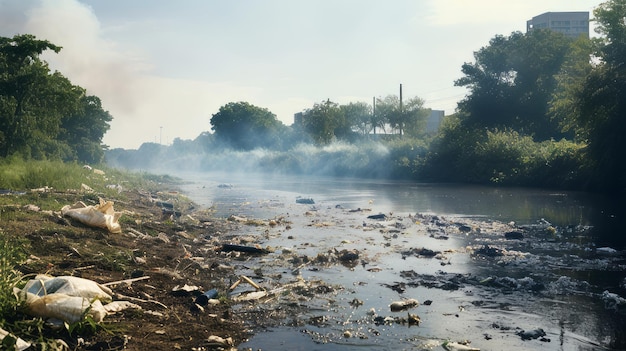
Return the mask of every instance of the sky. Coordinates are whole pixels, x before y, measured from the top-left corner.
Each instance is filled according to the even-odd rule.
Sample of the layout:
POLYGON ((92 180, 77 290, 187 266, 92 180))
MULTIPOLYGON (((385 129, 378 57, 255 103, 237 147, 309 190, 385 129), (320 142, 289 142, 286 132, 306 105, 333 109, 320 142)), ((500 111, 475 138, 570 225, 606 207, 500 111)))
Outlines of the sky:
POLYGON ((364 102, 371 104, 373 98, 398 95, 401 83, 404 99, 416 97, 423 99, 427 108, 453 113, 457 102, 467 94, 464 88, 454 86, 454 81, 461 78, 462 63, 475 61, 472 55, 497 35, 507 36, 516 31, 526 32, 526 21, 537 15, 551 11, 590 11, 590 16, 601 0, 230 0, 0 0, 0 36, 11 37, 17 34, 30 34, 64 48, 58 54, 47 52, 41 57, 76 85, 86 88, 88 94, 98 96, 113 119, 103 141, 111 148, 137 149, 145 141, 169 145, 177 138, 188 140, 211 130, 210 119, 226 103, 244 101, 272 112, 286 125, 293 124, 293 115, 327 100, 341 104, 364 102))

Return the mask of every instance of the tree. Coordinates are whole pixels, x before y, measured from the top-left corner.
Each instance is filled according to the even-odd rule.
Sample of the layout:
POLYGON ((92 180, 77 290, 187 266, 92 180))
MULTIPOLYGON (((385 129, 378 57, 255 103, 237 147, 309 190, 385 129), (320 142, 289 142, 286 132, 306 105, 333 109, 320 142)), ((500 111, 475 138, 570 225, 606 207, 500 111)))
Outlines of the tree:
POLYGON ((303 115, 303 125, 304 129, 312 138, 317 144, 328 144, 336 138, 335 131, 343 126, 345 122, 344 116, 338 104, 328 100, 321 103, 316 103, 312 108, 305 111, 303 115))
POLYGON ((577 119, 587 133, 589 158, 595 172, 595 185, 613 194, 626 195, 626 154, 622 151, 626 149, 626 98, 626 37, 626 0, 608 0, 593 11, 598 25, 596 29, 604 38, 596 53, 600 61, 591 71, 577 97, 579 101, 577 119))
POLYGON ((112 116, 102 108, 101 100, 95 96, 87 96, 83 93, 79 99, 80 106, 76 112, 68 115, 62 119, 59 138, 69 145, 71 149, 75 151, 75 159, 87 163, 99 163, 103 161, 104 155, 104 150, 102 144, 102 139, 104 135, 110 128, 109 122, 112 121, 112 116))
POLYGON ((371 121, 372 110, 371 106, 366 103, 362 102, 358 102, 354 103, 350 103, 347 105, 341 105, 340 108, 345 117, 346 126, 349 126, 349 132, 356 131, 361 135, 365 136, 369 134, 373 127, 371 121))
POLYGON ((26 158, 74 160, 97 163, 103 159, 102 137, 109 128, 108 123, 113 119, 107 112, 102 110, 100 101, 96 96, 87 97, 83 88, 74 85, 59 72, 50 73, 47 63, 39 59, 39 55, 47 49, 58 53, 61 48, 43 40, 37 40, 33 35, 17 35, 12 38, 0 38, 0 157, 17 154, 26 158))
POLYGON ((557 32, 549 30, 534 30, 524 34, 515 31, 508 37, 498 35, 491 40, 488 46, 474 53, 475 63, 465 63, 462 67, 462 71, 465 76, 455 82, 455 86, 466 86, 470 91, 464 100, 458 104, 466 125, 481 128, 511 128, 525 135, 532 135, 538 140, 546 140, 563 137, 563 133, 558 123, 549 117, 548 108, 556 83, 555 77, 560 70, 564 60, 571 47, 572 40, 557 32))
POLYGON ((425 132, 426 120, 428 116, 428 110, 424 108, 424 100, 417 97, 410 98, 410 99, 401 103, 399 97, 395 95, 389 95, 383 99, 378 99, 377 108, 377 114, 392 128, 398 131, 399 136, 406 134, 413 136, 417 136, 425 132))
POLYGON ((557 84, 549 104, 549 113, 552 119, 557 122, 564 132, 572 133, 574 138, 582 142, 586 142, 586 132, 577 119, 579 112, 579 97, 581 96, 585 81, 593 69, 591 62, 594 44, 591 41, 581 37, 574 42, 564 61, 559 72, 555 77, 557 84))
POLYGON ((224 142, 237 149, 246 150, 250 150, 260 147, 272 147, 279 144, 279 133, 281 129, 282 123, 276 119, 276 115, 264 108, 258 107, 245 102, 231 102, 221 107, 217 113, 212 116, 210 122, 217 139, 224 142))
POLYGON ((31 35, 17 35, 12 38, 0 37, 0 156, 5 157, 11 154, 19 152, 26 153, 30 156, 28 149, 41 127, 46 128, 54 128, 55 123, 37 113, 46 103, 38 93, 47 90, 43 87, 53 88, 54 84, 50 84, 48 74, 49 70, 46 64, 39 59, 39 55, 46 50, 52 50, 58 53, 61 48, 46 41, 37 40, 31 35))

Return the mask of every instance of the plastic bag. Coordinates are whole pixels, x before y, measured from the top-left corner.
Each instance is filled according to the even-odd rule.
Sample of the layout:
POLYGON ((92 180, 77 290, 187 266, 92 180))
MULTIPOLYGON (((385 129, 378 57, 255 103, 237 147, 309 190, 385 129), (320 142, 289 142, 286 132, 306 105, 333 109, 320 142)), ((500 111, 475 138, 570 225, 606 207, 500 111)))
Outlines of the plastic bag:
POLYGON ((26 304, 26 309, 29 314, 40 317, 58 319, 70 323, 74 323, 80 321, 88 315, 97 323, 101 322, 108 312, 114 312, 129 308, 140 308, 139 306, 123 301, 118 301, 103 305, 102 301, 107 302, 112 300, 112 290, 93 281, 77 277, 67 276, 53 277, 45 275, 40 275, 29 281, 23 289, 17 291, 18 295, 26 304))
POLYGON ((71 206, 67 205, 62 208, 61 211, 62 215, 70 217, 90 226, 107 229, 112 233, 121 233, 121 227, 118 221, 122 214, 121 212, 115 212, 113 206, 113 202, 100 199, 99 205, 94 205, 88 206, 81 202, 77 202, 71 206))

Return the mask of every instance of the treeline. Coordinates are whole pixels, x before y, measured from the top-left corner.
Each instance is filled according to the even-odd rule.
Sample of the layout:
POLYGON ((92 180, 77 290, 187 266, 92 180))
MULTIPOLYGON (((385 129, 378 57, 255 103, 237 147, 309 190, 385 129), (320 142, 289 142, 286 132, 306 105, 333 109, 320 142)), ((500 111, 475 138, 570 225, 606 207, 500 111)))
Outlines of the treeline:
POLYGON ((103 161, 105 147, 101 142, 112 118, 108 112, 103 110, 99 97, 87 95, 85 89, 73 84, 59 72, 51 72, 46 62, 42 61, 39 57, 46 49, 58 53, 62 48, 44 40, 37 40, 33 35, 17 35, 12 38, 0 37, 0 159, 10 159, 14 157, 22 159, 75 161, 89 163, 99 163, 103 161))
MULTIPOLYGON (((534 30, 527 33, 514 32, 507 36, 497 34, 487 45, 474 53, 474 61, 461 66, 462 77, 454 83, 469 90, 453 115, 446 116, 437 134, 426 133, 426 120, 431 112, 417 96, 404 101, 396 95, 378 98, 371 104, 359 102, 342 105, 326 100, 298 113, 294 125, 286 126, 269 110, 242 101, 225 104, 210 119, 211 132, 203 132, 194 140, 175 139, 170 147, 147 142, 137 150, 114 149, 106 152, 107 162, 114 166, 149 169, 254 171, 327 174, 347 176, 399 178, 432 182, 454 182, 532 186, 599 191, 626 195, 626 110, 626 75, 624 61, 626 54, 626 0, 609 0, 594 10, 597 31, 602 37, 572 39, 550 30, 534 30)), ((3 38, 0 47, 1 80, 0 93, 0 157, 53 158, 94 162, 100 159, 105 148, 100 141, 112 117, 101 107, 98 97, 86 96, 84 89, 72 85, 58 72, 50 73, 46 64, 37 58, 41 51, 61 49, 31 36, 17 36, 11 39, 3 38)))
POLYGON ((436 136, 425 132, 426 118, 430 112, 419 98, 410 99, 405 103, 393 95, 378 99, 371 105, 363 102, 339 105, 328 100, 317 104, 297 115, 294 125, 286 127, 269 110, 241 102, 228 103, 210 118, 213 133, 205 133, 192 141, 175 140, 170 147, 146 143, 137 151, 112 150, 107 156, 111 163, 149 168, 155 160, 160 166, 172 165, 177 168, 247 170, 317 173, 336 175, 390 177, 432 182, 455 182, 531 186, 598 191, 626 195, 626 89, 624 58, 626 54, 626 0, 610 0, 593 10, 600 38, 591 39, 583 37, 572 39, 551 30, 534 30, 527 33, 514 32, 508 36, 496 35, 489 44, 474 53, 474 62, 466 63, 461 68, 463 76, 454 83, 469 90, 453 115, 446 116, 436 136), (306 142, 315 145, 315 149, 305 147, 306 142))

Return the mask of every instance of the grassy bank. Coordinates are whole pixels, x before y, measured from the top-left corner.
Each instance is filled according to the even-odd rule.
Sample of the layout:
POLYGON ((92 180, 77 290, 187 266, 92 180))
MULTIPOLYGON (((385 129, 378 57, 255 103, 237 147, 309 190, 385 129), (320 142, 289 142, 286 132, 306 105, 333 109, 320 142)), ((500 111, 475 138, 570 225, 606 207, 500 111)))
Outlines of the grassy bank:
MULTIPOLYGON (((175 271, 186 253, 180 248, 211 228, 197 222, 189 224, 163 214, 162 201, 172 204, 176 210, 185 211, 192 206, 188 199, 174 191, 179 180, 170 176, 128 172, 104 167, 86 167, 78 164, 44 161, 2 160, 0 167, 0 328, 33 343, 33 350, 67 350, 65 343, 71 350, 92 349, 86 346, 80 347, 78 340, 94 345, 113 345, 135 332, 153 327, 145 315, 137 313, 121 317, 117 320, 96 325, 88 319, 72 325, 66 324, 59 330, 50 328, 43 318, 29 316, 14 294, 13 288, 20 288, 37 274, 60 276, 71 275, 102 282, 126 279, 145 270, 156 269, 175 271), (130 233, 112 234, 103 229, 90 227, 60 216, 60 208, 81 201, 88 205, 98 204, 99 198, 114 201, 116 210, 124 213, 120 221, 125 231, 142 234, 133 237, 130 233), (145 257, 151 260, 145 264, 145 257)), ((213 281, 209 272, 194 272, 194 276, 182 276, 185 281, 213 281)), ((167 286, 172 277, 161 278, 152 276, 151 283, 155 286, 167 286)), ((0 344, 0 349, 14 350, 14 338, 6 337, 0 344)), ((158 299, 166 303, 170 297, 165 288, 158 299)), ((179 307, 168 306, 172 313, 182 314, 190 312, 175 309, 179 307)), ((125 345, 121 348, 107 346, 103 349, 134 349, 125 345)), ((155 321, 154 325, 162 325, 162 321, 155 321)))

